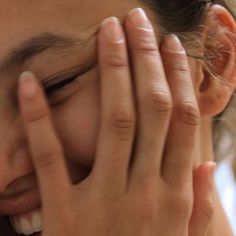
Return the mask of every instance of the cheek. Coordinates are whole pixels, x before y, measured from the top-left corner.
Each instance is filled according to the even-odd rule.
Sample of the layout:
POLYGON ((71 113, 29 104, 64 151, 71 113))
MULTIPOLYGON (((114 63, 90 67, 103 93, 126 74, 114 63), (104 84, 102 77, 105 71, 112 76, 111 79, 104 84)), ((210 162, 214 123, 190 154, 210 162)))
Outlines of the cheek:
POLYGON ((99 96, 97 86, 91 86, 90 88, 84 91, 81 91, 74 95, 61 105, 54 109, 53 116, 55 123, 56 129, 64 148, 65 155, 68 161, 79 165, 85 167, 91 168, 94 161, 98 130, 99 130, 99 119, 100 115, 99 112, 100 108, 99 107, 100 103, 98 98, 99 96))

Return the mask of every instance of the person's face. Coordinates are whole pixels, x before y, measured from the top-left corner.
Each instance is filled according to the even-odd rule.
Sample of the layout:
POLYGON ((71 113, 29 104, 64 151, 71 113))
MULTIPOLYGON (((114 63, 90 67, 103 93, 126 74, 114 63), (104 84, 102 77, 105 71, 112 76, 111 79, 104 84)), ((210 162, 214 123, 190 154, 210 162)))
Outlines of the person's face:
POLYGON ((4 191, 7 185, 18 178, 35 172, 33 167, 17 101, 17 82, 20 72, 27 70, 33 71, 46 89, 55 126, 63 145, 70 174, 73 184, 77 183, 87 176, 92 167, 95 156, 96 141, 99 128, 100 91, 99 84, 99 72, 96 60, 96 34, 103 19, 114 15, 123 18, 132 9, 140 4, 127 0, 120 1, 114 0, 102 0, 98 1, 90 0, 66 0, 16 1, 1 0, 0 6, 0 96, 0 192, 4 191))

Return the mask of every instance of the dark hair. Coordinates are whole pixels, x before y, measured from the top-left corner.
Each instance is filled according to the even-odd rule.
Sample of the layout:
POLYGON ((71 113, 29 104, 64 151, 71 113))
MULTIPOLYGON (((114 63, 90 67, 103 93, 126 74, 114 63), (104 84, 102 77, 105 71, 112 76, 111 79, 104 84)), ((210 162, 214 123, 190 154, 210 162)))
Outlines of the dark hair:
MULTIPOLYGON (((212 70, 207 66, 208 58, 207 58, 197 54, 197 45, 200 46, 196 35, 198 27, 200 26, 207 9, 213 4, 218 4, 224 6, 232 15, 236 20, 236 15, 234 11, 236 8, 236 4, 234 0, 163 0, 141 0, 139 1, 155 13, 156 21, 160 27, 158 30, 161 36, 171 33, 174 33, 179 36, 185 47, 189 56, 191 56, 204 63, 205 69, 212 70)), ((235 175, 236 173, 236 90, 224 111, 213 118, 213 137, 215 157, 218 161, 225 157, 230 155, 234 160, 235 175), (219 144, 225 141, 223 146, 219 144), (226 136, 227 138, 228 144, 226 141, 226 136)), ((211 52, 211 56, 217 56, 217 52, 211 52)), ((236 38, 235 34, 233 38, 236 38)))
POLYGON ((150 6, 157 14, 159 24, 168 32, 175 33, 184 32, 188 32, 194 30, 199 24, 207 5, 209 4, 209 1, 192 0, 169 0, 171 1, 163 0, 148 0, 144 3, 150 6))
POLYGON ((212 4, 219 4, 223 6, 236 18, 231 7, 228 5, 231 5, 225 1, 227 0, 168 0, 140 0, 144 3, 157 13, 158 21, 161 26, 168 32, 174 33, 189 32, 195 29, 200 23, 207 8, 212 4))

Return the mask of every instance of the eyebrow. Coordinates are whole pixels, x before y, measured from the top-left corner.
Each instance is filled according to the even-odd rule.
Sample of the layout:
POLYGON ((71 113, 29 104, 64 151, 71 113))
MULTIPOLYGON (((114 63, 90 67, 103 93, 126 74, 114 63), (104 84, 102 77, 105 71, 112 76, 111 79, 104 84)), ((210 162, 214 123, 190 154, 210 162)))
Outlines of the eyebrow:
POLYGON ((3 61, 0 66, 0 74, 2 74, 17 68, 21 67, 26 63, 42 53, 47 51, 51 51, 55 54, 64 54, 69 53, 71 49, 73 49, 76 45, 81 47, 86 45, 89 39, 83 39, 75 37, 69 37, 68 35, 49 33, 50 32, 45 32, 32 37, 23 42, 19 45, 10 50, 5 59, 1 60, 3 61))

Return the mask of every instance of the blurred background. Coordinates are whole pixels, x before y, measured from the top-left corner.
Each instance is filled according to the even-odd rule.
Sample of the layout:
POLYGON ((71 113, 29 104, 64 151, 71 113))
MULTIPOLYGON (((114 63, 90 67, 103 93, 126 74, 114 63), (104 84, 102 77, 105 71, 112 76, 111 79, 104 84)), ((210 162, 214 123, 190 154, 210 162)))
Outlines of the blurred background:
MULTIPOLYGON (((213 118, 213 122, 212 131, 213 135, 214 151, 215 159, 218 164, 218 166, 215 177, 215 180, 219 194, 227 215, 230 221, 235 234, 236 236, 236 89, 229 103, 223 112, 219 114, 213 118)), ((230 11, 236 20, 236 0, 210 0, 217 4, 221 4, 232 11, 230 11)), ((236 38, 233 32, 232 35, 236 45, 236 38)))
POLYGON ((221 200, 225 209, 227 215, 229 219, 235 234, 236 236, 236 185, 234 172, 232 167, 233 161, 232 163, 232 159, 228 158, 221 162, 218 167, 215 177, 216 182, 219 194, 220 194, 221 200))

